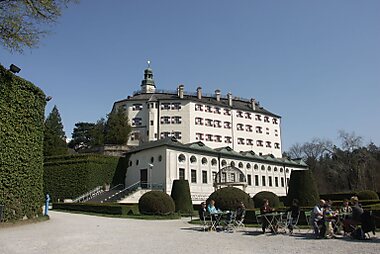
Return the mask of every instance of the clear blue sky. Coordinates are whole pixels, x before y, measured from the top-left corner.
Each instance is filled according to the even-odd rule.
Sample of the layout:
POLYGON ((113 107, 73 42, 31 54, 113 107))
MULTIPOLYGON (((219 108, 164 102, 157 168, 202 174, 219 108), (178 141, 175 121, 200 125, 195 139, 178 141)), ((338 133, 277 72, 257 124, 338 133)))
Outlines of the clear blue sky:
POLYGON ((22 68, 20 76, 33 82, 54 98, 47 104, 47 115, 55 104, 59 108, 67 136, 70 137, 75 123, 82 121, 94 122, 109 113, 114 102, 123 99, 139 88, 147 60, 151 59, 157 87, 161 89, 175 89, 181 82, 187 91, 194 91, 200 84, 206 93, 219 89, 225 94, 230 91, 233 95, 248 98, 254 97, 267 109, 282 116, 282 137, 285 150, 294 143, 310 141, 314 137, 328 138, 337 143, 337 131, 341 129, 363 136, 367 144, 370 140, 380 145, 380 0, 368 0, 273 1, 241 0, 232 1, 214 0, 179 1, 171 0, 111 0, 82 0, 80 4, 70 6, 52 29, 52 34, 42 40, 40 47, 31 51, 27 49, 23 55, 11 54, 0 47, 0 63, 8 67, 12 62, 22 68))

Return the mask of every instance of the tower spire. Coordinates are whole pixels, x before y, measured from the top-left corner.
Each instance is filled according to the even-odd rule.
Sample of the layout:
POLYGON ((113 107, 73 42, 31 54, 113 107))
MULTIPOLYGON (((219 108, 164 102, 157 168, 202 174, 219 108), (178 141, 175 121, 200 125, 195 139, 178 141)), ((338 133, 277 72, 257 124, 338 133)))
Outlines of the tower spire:
POLYGON ((144 71, 144 78, 141 83, 141 92, 144 93, 154 93, 156 88, 155 83, 153 77, 153 72, 151 68, 151 62, 149 59, 147 62, 147 67, 144 71))

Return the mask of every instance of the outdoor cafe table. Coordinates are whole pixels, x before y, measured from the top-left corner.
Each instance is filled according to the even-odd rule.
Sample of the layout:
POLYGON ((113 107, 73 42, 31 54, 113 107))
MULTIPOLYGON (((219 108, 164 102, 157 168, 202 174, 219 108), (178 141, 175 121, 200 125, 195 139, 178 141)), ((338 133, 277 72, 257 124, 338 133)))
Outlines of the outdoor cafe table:
POLYGON ((219 212, 212 213, 210 214, 211 222, 211 230, 215 230, 216 232, 217 227, 221 226, 221 222, 223 217, 228 215, 232 213, 231 211, 217 211, 219 212))
POLYGON ((272 232, 276 234, 277 234, 277 227, 282 225, 282 218, 285 213, 281 212, 274 212, 270 213, 266 213, 259 215, 262 217, 268 222, 268 225, 272 232))

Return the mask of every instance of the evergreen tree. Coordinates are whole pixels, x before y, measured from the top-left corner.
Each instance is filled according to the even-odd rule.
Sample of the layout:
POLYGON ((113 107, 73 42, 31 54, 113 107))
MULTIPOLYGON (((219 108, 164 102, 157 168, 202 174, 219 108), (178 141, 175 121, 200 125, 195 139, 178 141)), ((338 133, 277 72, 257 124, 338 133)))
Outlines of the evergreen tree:
POLYGON ((68 152, 66 141, 66 139, 60 114, 56 106, 54 106, 51 113, 50 113, 45 121, 44 126, 44 156, 51 156, 56 155, 67 154, 68 152))
POLYGON ((124 145, 127 143, 129 135, 131 131, 131 127, 128 122, 128 117, 126 113, 124 108, 120 107, 121 108, 116 109, 113 111, 108 115, 108 119, 105 128, 105 143, 107 144, 111 144, 124 145))
POLYGON ((80 122, 76 123, 72 135, 72 139, 69 143, 68 146, 76 151, 80 151, 81 150, 104 145, 104 134, 105 122, 103 118, 102 118, 96 122, 98 123, 80 122))

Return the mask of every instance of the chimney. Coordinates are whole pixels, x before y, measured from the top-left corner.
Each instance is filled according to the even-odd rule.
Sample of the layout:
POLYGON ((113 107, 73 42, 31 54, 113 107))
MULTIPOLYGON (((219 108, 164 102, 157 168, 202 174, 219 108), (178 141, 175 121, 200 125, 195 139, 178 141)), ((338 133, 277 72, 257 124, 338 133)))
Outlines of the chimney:
POLYGON ((198 87, 196 91, 197 91, 197 98, 200 99, 202 98, 202 88, 200 87, 198 87))
POLYGON ((232 95, 230 91, 227 95, 228 101, 228 106, 232 107, 233 100, 232 99, 232 95))
POLYGON ((217 101, 220 101, 221 95, 221 93, 219 89, 215 90, 215 96, 217 101))
POLYGON ((256 101, 253 97, 251 100, 251 105, 253 110, 256 110, 256 101))
POLYGON ((184 84, 183 86, 182 84, 178 86, 178 91, 177 89, 178 93, 178 97, 182 99, 183 99, 184 95, 184 84))

